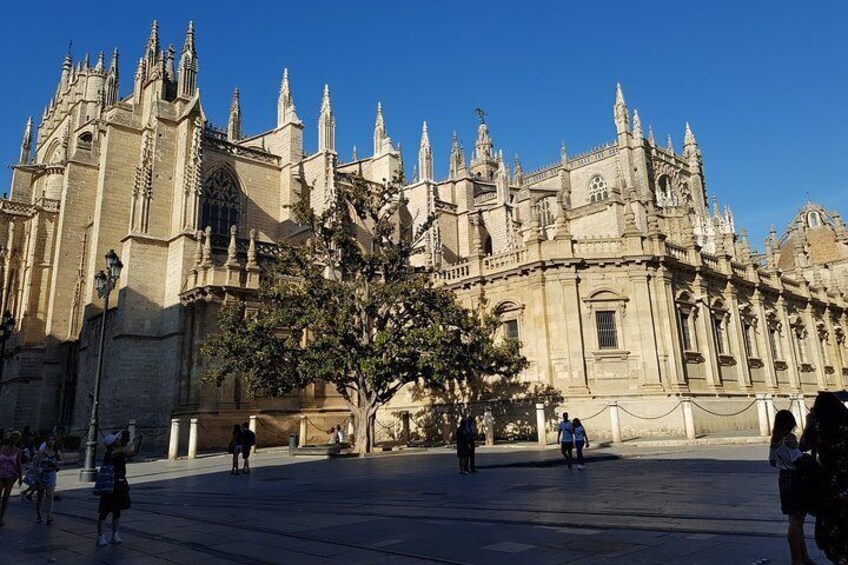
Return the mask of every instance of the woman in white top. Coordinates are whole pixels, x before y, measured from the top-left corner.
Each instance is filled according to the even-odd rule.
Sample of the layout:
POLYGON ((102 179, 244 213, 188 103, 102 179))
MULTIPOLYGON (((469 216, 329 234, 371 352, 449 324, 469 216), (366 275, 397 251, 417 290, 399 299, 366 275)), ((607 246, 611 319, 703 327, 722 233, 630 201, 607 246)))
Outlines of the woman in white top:
POLYGON ((795 463, 802 454, 796 437, 792 432, 796 426, 796 421, 792 413, 787 410, 781 410, 776 413, 770 445, 769 456, 769 463, 779 469, 779 488, 781 507, 781 511, 790 518, 787 533, 792 565, 810 565, 814 563, 808 555, 804 533, 804 520, 806 514, 795 463))

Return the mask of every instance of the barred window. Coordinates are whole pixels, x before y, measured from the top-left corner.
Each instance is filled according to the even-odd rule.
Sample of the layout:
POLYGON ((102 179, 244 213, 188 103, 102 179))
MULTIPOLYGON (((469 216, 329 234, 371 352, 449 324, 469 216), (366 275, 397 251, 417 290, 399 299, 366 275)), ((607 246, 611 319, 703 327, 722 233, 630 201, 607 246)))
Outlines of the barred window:
POLYGON ((751 335, 753 331, 753 327, 750 321, 744 320, 742 324, 743 328, 743 343, 745 350, 745 355, 750 358, 754 356, 753 341, 752 343, 751 335))
POLYGON ((514 340, 519 340, 519 333, 518 320, 514 319, 503 321, 503 334, 505 339, 514 340))
POLYGON ((618 340, 615 316, 615 311, 596 311, 596 321, 599 349, 618 349, 618 340))
POLYGON ((682 345, 684 351, 692 351, 694 350, 692 345, 690 323, 690 312, 686 311, 680 311, 679 314, 680 326, 682 345))
POLYGON ((598 202, 609 199, 609 191, 607 183, 600 175, 596 175, 590 180, 589 185, 590 203, 598 202))
POLYGON ((726 354, 724 334, 724 329, 723 318, 721 314, 712 315, 714 335, 716 344, 716 352, 721 355, 726 354))

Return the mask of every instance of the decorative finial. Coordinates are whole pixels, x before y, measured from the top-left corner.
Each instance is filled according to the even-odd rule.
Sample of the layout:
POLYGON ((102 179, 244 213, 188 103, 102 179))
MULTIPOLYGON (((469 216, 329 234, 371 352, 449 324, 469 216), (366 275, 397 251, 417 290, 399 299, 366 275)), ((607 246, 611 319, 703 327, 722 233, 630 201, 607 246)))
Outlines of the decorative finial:
POLYGON ((476 109, 475 107, 475 112, 477 115, 480 124, 485 124, 485 115, 486 115, 484 111, 481 107, 477 107, 476 109))

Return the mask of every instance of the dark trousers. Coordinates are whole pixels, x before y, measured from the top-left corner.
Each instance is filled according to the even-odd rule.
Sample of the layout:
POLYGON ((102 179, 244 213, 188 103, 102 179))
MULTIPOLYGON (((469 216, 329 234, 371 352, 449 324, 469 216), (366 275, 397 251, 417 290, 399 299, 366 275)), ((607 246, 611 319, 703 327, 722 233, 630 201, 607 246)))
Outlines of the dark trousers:
POLYGON ((576 452, 577 456, 577 464, 582 466, 584 463, 583 450, 584 444, 584 440, 577 440, 575 443, 576 452))
POLYGON ((573 458, 572 451, 574 447, 574 442, 561 442, 561 450, 562 454, 566 461, 568 468, 572 468, 572 464, 573 458))
POLYGON ((470 452, 469 461, 469 471, 471 472, 475 472, 477 471, 476 467, 475 458, 475 450, 473 447, 470 452))

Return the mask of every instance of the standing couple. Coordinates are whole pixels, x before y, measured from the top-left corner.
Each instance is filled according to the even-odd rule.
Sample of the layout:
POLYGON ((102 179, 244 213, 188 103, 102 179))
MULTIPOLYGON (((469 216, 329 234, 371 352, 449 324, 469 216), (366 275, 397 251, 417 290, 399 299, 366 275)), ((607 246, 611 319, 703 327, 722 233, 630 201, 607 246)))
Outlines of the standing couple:
POLYGON ((577 468, 581 470, 585 469, 585 464, 583 454, 583 449, 589 447, 589 443, 587 434, 579 419, 569 420, 569 414, 566 412, 562 413, 563 419, 559 426, 557 436, 557 441, 560 445, 562 454, 566 461, 568 468, 572 470, 573 460, 572 450, 576 448, 577 454, 577 468))

